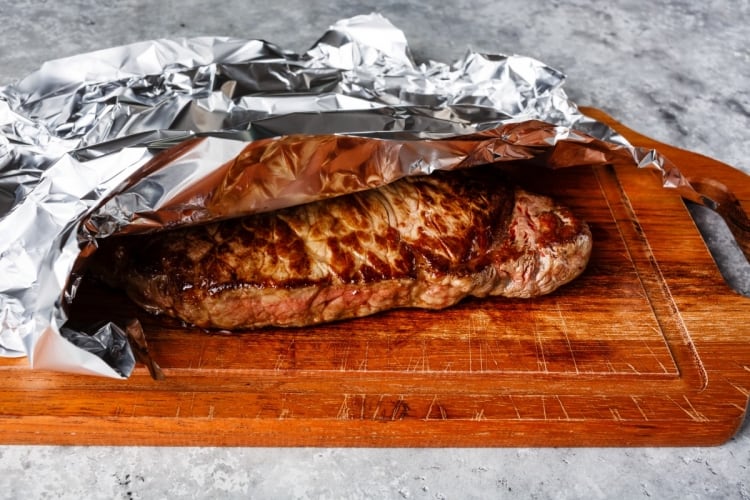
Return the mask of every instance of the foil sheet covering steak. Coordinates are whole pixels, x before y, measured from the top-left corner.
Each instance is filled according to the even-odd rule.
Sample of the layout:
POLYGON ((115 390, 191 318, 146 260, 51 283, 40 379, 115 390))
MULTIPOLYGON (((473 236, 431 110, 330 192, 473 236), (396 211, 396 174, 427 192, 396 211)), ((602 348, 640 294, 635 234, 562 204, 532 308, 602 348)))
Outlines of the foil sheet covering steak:
POLYGON ((410 307, 438 309, 450 306, 468 296, 532 297, 548 293, 578 276, 587 265, 592 243, 588 225, 550 199, 511 186, 495 168, 484 167, 405 178, 387 186, 273 212, 147 235, 106 238, 94 257, 93 272, 112 286, 124 288, 131 299, 150 312, 166 314, 204 328, 241 329, 268 326, 300 326, 364 316, 393 308, 410 307))

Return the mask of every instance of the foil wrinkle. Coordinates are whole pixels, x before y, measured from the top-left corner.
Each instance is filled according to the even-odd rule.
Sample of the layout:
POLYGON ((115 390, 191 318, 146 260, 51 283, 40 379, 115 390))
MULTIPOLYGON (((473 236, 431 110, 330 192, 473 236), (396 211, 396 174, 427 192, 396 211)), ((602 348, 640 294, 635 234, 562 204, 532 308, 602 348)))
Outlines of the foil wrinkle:
POLYGON ((0 91, 0 356, 27 356, 33 367, 121 378, 129 377, 136 359, 121 325, 107 324, 78 330, 67 324, 66 303, 76 294, 78 264, 96 248, 98 239, 125 232, 144 232, 274 209, 385 184, 403 176, 428 174, 435 170, 522 159, 539 160, 553 168, 616 163, 659 169, 668 187, 690 190, 677 170, 656 153, 635 149, 611 129, 581 114, 563 91, 564 73, 525 56, 472 52, 452 63, 413 60, 405 34, 380 15, 370 14, 341 20, 327 30, 304 54, 294 53, 264 41, 219 37, 152 40, 47 62, 36 71, 0 91))

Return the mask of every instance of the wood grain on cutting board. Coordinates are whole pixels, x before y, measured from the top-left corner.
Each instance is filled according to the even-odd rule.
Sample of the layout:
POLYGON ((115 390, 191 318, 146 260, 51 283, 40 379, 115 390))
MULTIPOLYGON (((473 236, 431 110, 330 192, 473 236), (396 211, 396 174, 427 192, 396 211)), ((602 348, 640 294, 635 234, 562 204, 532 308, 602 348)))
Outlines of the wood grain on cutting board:
MULTIPOLYGON (((9 443, 212 445, 426 446, 692 445, 722 443, 735 432, 745 415, 750 387, 750 302, 726 286, 680 196, 663 188, 656 172, 623 167, 575 168, 551 172, 518 167, 511 173, 526 189, 551 195, 589 222, 595 239, 589 267, 579 279, 548 296, 529 300, 468 300, 446 311, 399 310, 361 319, 302 329, 272 330, 230 335, 191 330, 141 312, 116 292, 89 285, 81 289, 74 312, 78 320, 139 318, 145 327, 151 353, 167 377, 155 382, 142 365, 125 381, 30 370, 25 360, 0 360, 0 442, 9 443)), ((624 128, 623 132, 636 144, 657 148, 687 175, 717 179, 730 187, 746 208, 750 200, 750 181, 745 174, 710 159, 655 143, 624 128)), ((585 110, 601 120, 612 120, 595 110, 585 110)))

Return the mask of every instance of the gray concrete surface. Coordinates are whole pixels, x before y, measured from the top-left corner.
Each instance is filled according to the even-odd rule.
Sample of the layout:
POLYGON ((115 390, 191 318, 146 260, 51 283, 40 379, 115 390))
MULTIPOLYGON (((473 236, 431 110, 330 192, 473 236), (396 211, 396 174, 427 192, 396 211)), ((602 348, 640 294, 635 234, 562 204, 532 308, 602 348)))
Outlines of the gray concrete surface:
MULTIPOLYGON (((629 0, 597 3, 580 0, 531 0, 485 1, 456 0, 448 5, 405 0, 366 5, 353 1, 200 2, 147 2, 143 0, 78 0, 57 3, 50 0, 0 1, 0 85, 24 76, 49 59, 145 39, 174 36, 225 35, 266 39, 287 48, 303 52, 335 20, 375 10, 382 13, 405 32, 417 59, 455 60, 468 48, 492 52, 519 53, 540 59, 568 74, 567 92, 578 104, 601 107, 629 126, 657 139, 711 156, 750 173, 750 43, 750 2, 746 0, 714 0, 706 3, 683 0, 629 0)), ((454 498, 750 498, 750 425, 746 425, 724 446, 708 448, 562 449, 381 449, 192 448, 0 446, 0 498, 454 498)), ((728 261, 740 284, 747 283, 747 262, 735 255, 728 261)), ((718 235, 718 247, 729 245, 718 235)))

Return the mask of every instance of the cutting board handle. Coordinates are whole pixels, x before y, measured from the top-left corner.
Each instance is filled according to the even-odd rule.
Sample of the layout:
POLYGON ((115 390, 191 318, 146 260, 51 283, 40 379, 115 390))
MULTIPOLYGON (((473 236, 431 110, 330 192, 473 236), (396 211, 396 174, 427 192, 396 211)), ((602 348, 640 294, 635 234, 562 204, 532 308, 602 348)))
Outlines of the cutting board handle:
POLYGON ((691 199, 715 211, 723 218, 745 256, 750 262, 750 218, 741 201, 750 204, 750 177, 742 171, 705 156, 662 143, 636 132, 622 124, 600 109, 589 107, 581 107, 580 110, 586 115, 608 125, 628 139, 634 146, 653 149, 657 151, 674 163, 699 196, 691 199))
POLYGON ((688 176, 687 178, 694 190, 700 194, 704 201, 703 205, 711 208, 722 216, 746 258, 750 261, 750 219, 737 198, 729 188, 721 182, 713 178, 694 177, 688 176))

